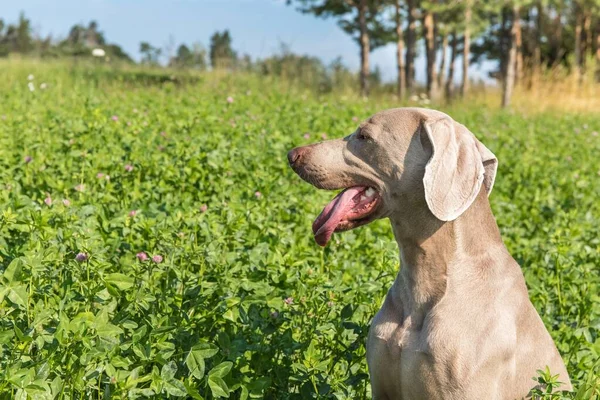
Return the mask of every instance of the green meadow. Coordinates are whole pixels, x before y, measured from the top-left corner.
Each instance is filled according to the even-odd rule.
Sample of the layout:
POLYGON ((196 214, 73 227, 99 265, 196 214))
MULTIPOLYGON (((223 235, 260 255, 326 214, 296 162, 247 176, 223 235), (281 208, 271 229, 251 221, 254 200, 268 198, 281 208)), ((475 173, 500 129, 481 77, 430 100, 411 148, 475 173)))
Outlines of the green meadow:
MULTIPOLYGON (((328 247, 321 249, 312 238, 311 223, 334 193, 317 190, 302 181, 288 166, 286 154, 291 147, 350 134, 361 120, 382 109, 419 103, 399 102, 384 95, 368 100, 336 94, 318 95, 295 84, 248 75, 182 74, 148 70, 112 70, 86 65, 4 61, 0 71, 0 399, 135 399, 139 398, 242 399, 370 399, 365 343, 370 323, 400 267, 397 247, 387 220, 334 236, 328 247)), ((577 393, 543 395, 542 399, 600 399, 600 118, 598 113, 506 111, 474 101, 435 106, 467 126, 499 159, 499 170, 490 200, 507 248, 522 267, 532 300, 566 362, 577 393)))

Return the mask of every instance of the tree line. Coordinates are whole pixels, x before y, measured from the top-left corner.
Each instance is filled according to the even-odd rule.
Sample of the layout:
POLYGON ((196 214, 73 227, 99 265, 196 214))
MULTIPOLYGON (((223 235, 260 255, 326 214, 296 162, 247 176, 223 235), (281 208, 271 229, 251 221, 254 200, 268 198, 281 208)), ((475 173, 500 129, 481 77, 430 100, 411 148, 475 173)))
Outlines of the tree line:
POLYGON ((363 96, 369 95, 369 55, 376 48, 395 41, 397 48, 397 94, 402 97, 415 92, 415 62, 421 43, 426 61, 426 90, 430 98, 435 99, 443 95, 449 98, 456 94, 465 95, 469 90, 469 65, 484 59, 496 61, 499 68, 491 74, 502 82, 502 105, 508 106, 514 85, 531 86, 534 79, 545 70, 563 68, 575 74, 581 83, 595 60, 595 79, 600 82, 600 0, 461 0, 455 1, 427 0, 286 0, 300 11, 324 18, 336 18, 341 28, 355 39, 360 49, 360 91, 363 96), (462 80, 459 87, 454 87, 456 61, 460 54, 462 61, 462 80))
MULTIPOLYGON (((415 79, 415 60, 422 54, 426 61, 426 76, 425 89, 430 99, 448 98, 469 94, 469 65, 486 60, 495 61, 498 67, 489 74, 502 83, 502 105, 509 106, 512 90, 518 85, 528 89, 547 71, 565 71, 574 76, 581 86, 591 77, 600 82, 600 0, 505 0, 498 2, 482 0, 286 0, 300 11, 324 18, 335 18, 341 28, 357 42, 360 56, 359 84, 361 95, 367 96, 373 87, 382 85, 379 68, 370 68, 369 57, 374 49, 392 43, 396 44, 397 77, 396 92, 400 98, 415 94, 419 89, 415 79), (460 83, 455 85, 458 68, 463 71, 460 83)), ((252 71, 267 75, 275 75, 302 82, 308 82, 320 91, 329 91, 335 86, 350 86, 354 75, 337 59, 327 66, 317 58, 293 53, 283 44, 279 53, 267 58, 254 60, 248 55, 240 55, 232 48, 232 37, 228 30, 215 32, 210 38, 208 49, 198 42, 189 45, 181 43, 176 49, 156 47, 145 41, 140 43, 141 64, 158 66, 164 64, 176 68, 233 70, 252 71)), ((109 43, 95 21, 73 25, 65 38, 42 37, 32 33, 31 23, 22 12, 17 23, 7 24, 0 18, 0 57, 13 53, 32 54, 44 57, 91 57, 91 49, 101 47, 109 58, 132 63, 132 59, 119 45, 109 43)))
POLYGON ((108 57, 132 63, 130 56, 118 45, 109 43, 105 40, 104 33, 99 30, 97 22, 92 21, 86 26, 78 24, 72 26, 67 36, 59 39, 54 38, 50 35, 43 37, 33 33, 31 22, 22 12, 17 22, 13 24, 7 24, 0 18, 0 57, 5 57, 12 53, 38 56, 48 58, 54 58, 68 56, 91 56, 91 48, 102 48, 108 57))

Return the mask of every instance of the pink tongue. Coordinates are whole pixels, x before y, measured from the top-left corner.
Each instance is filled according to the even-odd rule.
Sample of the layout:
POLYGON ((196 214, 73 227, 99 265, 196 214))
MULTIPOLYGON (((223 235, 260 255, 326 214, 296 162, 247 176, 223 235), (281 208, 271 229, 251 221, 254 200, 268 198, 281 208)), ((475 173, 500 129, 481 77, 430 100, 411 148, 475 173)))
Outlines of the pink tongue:
POLYGON ((324 246, 327 244, 336 228, 345 215, 352 209, 355 204, 352 200, 355 196, 365 190, 366 188, 361 186, 357 186, 346 189, 337 195, 323 210, 313 223, 312 227, 315 239, 315 240, 320 246, 324 246))

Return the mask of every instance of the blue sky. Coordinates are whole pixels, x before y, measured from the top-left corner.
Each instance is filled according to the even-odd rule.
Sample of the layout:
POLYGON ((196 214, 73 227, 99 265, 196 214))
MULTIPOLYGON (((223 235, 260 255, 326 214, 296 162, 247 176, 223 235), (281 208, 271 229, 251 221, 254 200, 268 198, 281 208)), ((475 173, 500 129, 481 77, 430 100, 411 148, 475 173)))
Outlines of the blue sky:
MULTIPOLYGON (((20 0, 4 2, 0 16, 7 23, 16 22, 22 10, 31 21, 35 32, 45 36, 50 33, 54 38, 66 36, 70 27, 78 22, 86 24, 93 19, 97 21, 107 40, 121 45, 135 59, 139 58, 139 43, 145 40, 158 47, 166 47, 171 36, 177 44, 199 42, 207 48, 210 35, 216 30, 229 29, 232 35, 234 49, 241 53, 248 53, 254 58, 268 56, 279 51, 281 42, 286 43, 294 52, 316 56, 328 63, 340 55, 345 64, 356 71, 359 64, 358 45, 338 27, 334 19, 325 20, 300 13, 292 6, 285 6, 285 0, 68 0, 20 0)), ((392 44, 372 52, 371 65, 380 67, 385 80, 392 80, 396 78, 395 48, 392 44)), ((417 79, 422 81, 425 73, 424 58, 420 56, 416 66, 417 79)), ((472 66, 472 77, 485 77, 488 66, 472 66)))

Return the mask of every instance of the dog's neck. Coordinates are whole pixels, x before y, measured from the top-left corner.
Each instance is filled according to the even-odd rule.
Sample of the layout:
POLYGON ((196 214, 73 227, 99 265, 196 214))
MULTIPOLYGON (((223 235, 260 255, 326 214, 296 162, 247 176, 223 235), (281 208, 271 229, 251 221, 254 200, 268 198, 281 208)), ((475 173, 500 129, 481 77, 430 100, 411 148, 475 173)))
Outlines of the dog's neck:
POLYGON ((465 268, 485 268, 489 258, 500 253, 507 254, 489 204, 485 190, 482 189, 472 205, 456 220, 449 222, 443 222, 434 217, 423 203, 404 207, 411 213, 401 213, 390 218, 396 239, 400 248, 401 269, 391 291, 391 296, 399 296, 402 305, 404 318, 410 317, 418 326, 425 316, 442 298, 446 292, 449 280, 458 279, 462 276, 480 276, 479 271, 466 271, 465 268), (474 258, 479 261, 472 262, 474 258))

